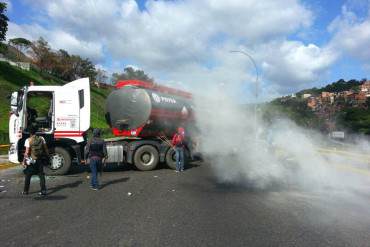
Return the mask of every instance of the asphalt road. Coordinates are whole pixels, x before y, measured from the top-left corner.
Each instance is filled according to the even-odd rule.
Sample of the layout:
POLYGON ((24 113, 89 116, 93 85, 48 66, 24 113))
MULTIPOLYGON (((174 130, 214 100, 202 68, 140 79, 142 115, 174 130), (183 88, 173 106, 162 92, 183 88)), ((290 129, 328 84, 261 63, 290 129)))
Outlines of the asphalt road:
POLYGON ((31 185, 31 194, 24 196, 20 195, 24 179, 18 167, 0 171, 0 211, 0 246, 7 246, 370 246, 370 194, 354 192, 355 196, 349 196, 340 190, 327 192, 323 191, 310 192, 292 188, 274 188, 259 190, 249 186, 223 184, 218 182, 209 164, 199 164, 179 174, 167 169, 161 169, 149 172, 142 172, 126 169, 112 169, 102 175, 102 189, 98 191, 91 190, 85 172, 78 172, 64 177, 51 177, 47 178, 48 195, 42 198, 37 195, 39 186, 36 178, 31 185))

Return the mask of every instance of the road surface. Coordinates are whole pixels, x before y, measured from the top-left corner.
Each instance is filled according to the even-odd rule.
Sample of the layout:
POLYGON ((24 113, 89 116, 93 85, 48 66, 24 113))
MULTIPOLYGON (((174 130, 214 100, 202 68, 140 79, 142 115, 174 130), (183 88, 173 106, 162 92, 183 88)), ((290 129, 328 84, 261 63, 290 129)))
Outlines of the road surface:
POLYGON ((48 194, 45 198, 37 195, 39 187, 36 177, 32 182, 30 194, 26 196, 20 195, 23 183, 23 179, 20 168, 12 168, 0 171, 0 191, 0 220, 1 224, 0 241, 2 247, 7 246, 311 246, 370 246, 370 193, 355 192, 350 196, 345 192, 338 190, 309 192, 293 188, 273 188, 261 190, 246 186, 225 184, 218 182, 210 164, 200 163, 180 174, 168 169, 160 169, 148 172, 141 172, 130 169, 120 169, 112 168, 102 176, 102 190, 94 191, 89 188, 87 173, 78 171, 64 177, 47 177, 48 194))

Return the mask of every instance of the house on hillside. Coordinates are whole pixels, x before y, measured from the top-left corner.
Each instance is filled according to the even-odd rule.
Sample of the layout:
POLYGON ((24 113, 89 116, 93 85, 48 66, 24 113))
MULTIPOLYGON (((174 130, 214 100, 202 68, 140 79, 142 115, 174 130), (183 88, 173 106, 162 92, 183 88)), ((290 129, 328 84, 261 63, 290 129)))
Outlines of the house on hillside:
POLYGON ((365 92, 370 93, 370 81, 368 81, 364 82, 364 83, 360 85, 360 90, 361 92, 365 92))
POLYGON ((362 92, 360 92, 356 94, 355 95, 355 100, 357 104, 362 104, 366 103, 367 96, 366 92, 360 91, 362 92))
POLYGON ((103 83, 96 81, 93 83, 97 88, 105 88, 105 89, 109 88, 113 89, 114 87, 114 86, 109 84, 103 83))
POLYGON ((335 99, 335 94, 330 92, 322 92, 321 94, 321 98, 323 103, 328 103, 333 104, 335 99))
POLYGON ((15 62, 8 59, 2 54, 0 54, 0 61, 9 63, 10 65, 18 67, 24 70, 25 70, 29 71, 30 69, 30 63, 26 62, 15 62))
POLYGON ((312 97, 312 96, 308 98, 307 105, 310 109, 314 111, 317 107, 318 105, 318 101, 316 97, 312 97))

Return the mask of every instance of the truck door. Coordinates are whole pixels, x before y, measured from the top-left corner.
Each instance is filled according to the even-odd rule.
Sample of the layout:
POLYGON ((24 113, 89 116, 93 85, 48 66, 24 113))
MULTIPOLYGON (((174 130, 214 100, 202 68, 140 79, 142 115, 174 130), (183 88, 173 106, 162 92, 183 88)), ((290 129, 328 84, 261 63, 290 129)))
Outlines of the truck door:
POLYGON ((74 89, 61 87, 55 91, 55 118, 54 116, 55 125, 54 138, 67 138, 76 136, 80 136, 80 131, 79 122, 80 118, 79 103, 78 91, 74 89))
POLYGON ((83 133, 90 128, 90 86, 88 78, 82 78, 69 83, 60 88, 55 91, 55 127, 54 138, 70 138, 75 140, 78 142, 83 141, 83 133))
POLYGON ((63 86, 63 88, 77 91, 78 95, 78 105, 80 117, 79 122, 79 131, 83 132, 87 131, 90 127, 90 87, 89 78, 83 78, 76 80, 67 84, 63 86))
POLYGON ((9 141, 10 147, 8 153, 9 157, 9 161, 13 163, 17 163, 19 162, 18 151, 18 142, 22 137, 23 105, 23 91, 19 91, 21 92, 13 92, 11 96, 11 103, 10 101, 11 109, 11 114, 9 120, 9 141))

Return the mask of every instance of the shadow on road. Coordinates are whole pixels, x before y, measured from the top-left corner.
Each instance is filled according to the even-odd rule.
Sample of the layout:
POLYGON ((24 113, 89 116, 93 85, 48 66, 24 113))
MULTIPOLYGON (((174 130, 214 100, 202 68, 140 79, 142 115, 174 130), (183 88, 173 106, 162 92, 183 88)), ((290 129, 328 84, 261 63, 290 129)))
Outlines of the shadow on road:
MULTIPOLYGON (((193 162, 186 162, 185 166, 185 170, 188 170, 194 168, 200 167, 202 163, 201 161, 195 161, 193 162)), ((154 170, 159 170, 164 169, 175 170, 173 169, 168 167, 167 164, 163 163, 159 163, 156 169, 154 170)), ((137 170, 137 169, 135 166, 133 169, 137 170)))
POLYGON ((48 189, 48 195, 54 194, 55 193, 66 188, 75 188, 79 186, 79 185, 83 183, 80 179, 79 181, 78 181, 71 183, 61 185, 54 187, 48 189))
MULTIPOLYGON (((129 165, 119 165, 121 166, 114 164, 107 164, 104 168, 103 172, 109 172, 124 171, 128 171, 133 169, 133 166, 129 165)), ((78 165, 74 164, 68 174, 68 176, 71 176, 83 173, 90 173, 90 169, 89 165, 78 165)))
POLYGON ((33 198, 34 200, 41 201, 47 200, 50 201, 54 201, 63 200, 67 198, 67 196, 60 195, 56 195, 52 196, 54 195, 50 196, 48 195, 46 196, 42 196, 41 198, 41 196, 33 198))
POLYGON ((213 185, 213 189, 217 192, 221 193, 225 193, 229 192, 238 193, 246 192, 253 193, 279 192, 291 189, 290 186, 284 183, 278 181, 272 182, 269 184, 265 184, 262 186, 258 185, 256 182, 250 181, 236 182, 238 181, 232 182, 222 182, 218 180, 214 177, 209 177, 207 180, 213 185))
POLYGON ((126 182, 129 180, 129 177, 123 177, 125 178, 121 178, 113 180, 108 181, 103 183, 100 187, 100 189, 102 189, 108 186, 119 183, 126 182))

